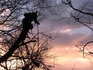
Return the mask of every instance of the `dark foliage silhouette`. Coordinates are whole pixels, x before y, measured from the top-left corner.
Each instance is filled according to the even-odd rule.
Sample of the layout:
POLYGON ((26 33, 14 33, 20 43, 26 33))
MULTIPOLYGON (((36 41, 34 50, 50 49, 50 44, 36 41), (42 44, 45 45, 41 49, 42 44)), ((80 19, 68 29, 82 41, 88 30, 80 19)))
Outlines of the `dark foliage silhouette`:
POLYGON ((43 20, 46 16, 47 12, 45 12, 44 8, 48 9, 48 7, 52 6, 50 0, 0 0, 0 70, 38 70, 36 69, 51 70, 49 69, 53 66, 49 66, 52 64, 47 63, 46 60, 50 59, 50 55, 48 53, 50 49, 49 44, 50 38, 52 38, 50 34, 46 34, 45 32, 39 31, 39 23, 37 22, 43 20), (37 15, 37 12, 33 12, 38 10, 38 16, 37 15), (39 20, 37 21, 37 16, 39 20), (23 17, 23 13, 24 15, 24 20, 23 17), (25 12, 29 12, 29 13, 25 13, 25 12), (32 13, 30 13, 31 11, 32 13), (31 14, 33 13, 33 15, 31 14), (34 24, 35 23, 37 24, 34 24))
MULTIPOLYGON (((22 22, 23 26, 22 28, 23 28, 21 33, 18 38, 9 50, 5 55, 0 58, 0 63, 4 62, 5 61, 10 57, 12 56, 13 52, 15 52, 16 49, 20 47, 19 45, 23 43, 24 43, 24 41, 29 31, 30 28, 32 31, 33 27, 33 24, 30 23, 33 21, 37 24, 39 25, 39 22, 37 20, 37 12, 33 12, 31 13, 25 13, 24 15, 25 17, 22 22)), ((36 41, 31 41, 34 42, 36 41)))

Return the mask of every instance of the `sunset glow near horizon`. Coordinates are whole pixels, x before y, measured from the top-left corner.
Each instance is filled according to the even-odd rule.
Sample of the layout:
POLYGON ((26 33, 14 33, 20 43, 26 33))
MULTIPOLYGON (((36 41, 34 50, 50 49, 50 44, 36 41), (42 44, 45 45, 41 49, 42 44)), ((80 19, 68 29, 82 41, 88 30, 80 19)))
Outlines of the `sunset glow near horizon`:
MULTIPOLYGON (((62 23, 58 24, 55 22, 46 20, 45 22, 41 22, 41 26, 40 24, 41 29, 41 31, 44 26, 46 28, 44 29, 42 30, 46 32, 46 30, 47 29, 48 30, 47 32, 53 33, 55 35, 56 39, 51 43, 53 48, 51 50, 51 54, 55 54, 53 55, 57 57, 54 58, 55 62, 54 61, 55 65, 56 66, 52 69, 54 70, 92 70, 93 68, 93 63, 92 65, 93 60, 93 56, 92 58, 93 55, 90 56, 91 55, 86 55, 86 56, 84 59, 83 56, 82 52, 80 52, 79 48, 78 48, 74 45, 79 45, 81 41, 82 42, 86 42, 92 40, 92 35, 91 37, 92 33, 91 30, 84 26, 80 24, 68 24, 62 23), (50 26, 49 27, 48 29, 47 28, 46 26, 50 26), (52 27, 54 30, 51 30, 52 27)), ((93 50, 91 47, 90 46, 89 51, 90 49, 91 48, 91 51, 93 50)))
MULTIPOLYGON (((66 23, 68 23, 67 21, 65 22, 64 20, 58 21, 54 22, 56 21, 49 21, 47 20, 40 25, 43 26, 41 25, 45 26, 43 25, 48 26, 51 28, 44 27, 46 28, 44 29, 50 29, 49 32, 51 29, 55 29, 52 31, 50 31, 54 33, 54 36, 55 34, 57 38, 54 40, 52 44, 53 44, 53 47, 51 53, 52 53, 56 56, 55 61, 55 66, 53 70, 93 70, 93 54, 89 55, 85 55, 85 58, 83 58, 83 54, 84 53, 80 52, 79 48, 76 47, 76 45, 79 45, 81 43, 85 43, 89 41, 93 40, 93 33, 90 29, 83 25, 78 23, 69 22, 69 24, 66 23)), ((76 2, 75 1, 75 6, 78 7, 84 4, 84 2, 89 1, 87 0, 82 1, 80 0, 75 0, 76 2)), ((92 52, 93 51, 93 47, 92 46, 93 44, 90 45, 89 45, 84 49, 88 49, 86 50, 84 51, 87 52, 88 52, 88 50, 92 52)), ((63 12, 62 10, 63 16, 68 17, 70 16, 68 14, 64 14, 64 10, 63 12)), ((69 13, 70 13, 72 9, 68 8, 65 9, 69 11, 69 13)), ((57 2, 60 3, 60 0, 57 2)))
MULTIPOLYGON (((87 55, 84 59, 83 56, 82 52, 79 52, 79 50, 76 46, 75 48, 75 43, 77 43, 81 40, 85 39, 87 36, 85 35, 83 35, 82 39, 80 36, 80 40, 78 36, 77 41, 74 37, 74 41, 72 37, 72 41, 70 38, 71 41, 69 41, 69 43, 66 43, 64 45, 60 44, 62 45, 57 44, 57 46, 55 43, 53 50, 51 51, 55 51, 55 54, 53 54, 57 56, 55 60, 55 66, 54 70, 72 70, 74 67, 74 70, 92 70, 93 69, 92 64, 93 66, 92 61, 93 63, 93 57, 89 57, 89 55, 87 59, 87 55), (72 43, 70 44, 69 45, 70 42, 72 43)), ((73 34, 72 34, 70 29, 67 29, 60 32, 64 35, 65 34, 70 34, 68 35, 73 36, 73 34)), ((61 41, 66 41, 64 39, 61 41)), ((69 39, 68 37, 67 41, 69 39)))
MULTIPOLYGON (((79 48, 78 48, 74 45, 77 45, 83 42, 87 42, 88 41, 93 40, 93 34, 91 30, 85 26, 84 26, 81 24, 75 23, 77 24, 67 24, 64 20, 60 22, 58 21, 59 22, 55 21, 51 21, 47 19, 43 21, 42 20, 39 28, 41 29, 39 30, 43 32, 48 32, 54 35, 55 38, 56 36, 56 39, 52 41, 51 46, 54 47, 50 50, 50 54, 52 54, 57 57, 53 58, 54 61, 51 62, 50 60, 51 64, 53 62, 55 65, 53 69, 51 70, 93 70, 93 57, 92 53, 91 55, 86 55, 84 59, 83 56, 82 52, 80 52, 79 48)), ((9 8, 8 10, 7 8, 1 15, 1 16, 8 15, 10 12, 9 8)), ((77 6, 82 4, 83 1, 83 0, 82 1, 82 2, 77 2, 77 6)), ((60 1, 62 0, 57 0, 57 3, 60 4, 60 1)), ((90 46, 90 48, 87 49, 92 51, 93 51, 93 50, 90 46)), ((64 16, 68 17, 70 15, 66 14, 64 16)), ((68 8, 69 12, 70 11, 72 10, 68 8)), ((85 51, 87 52, 86 49, 85 51)))

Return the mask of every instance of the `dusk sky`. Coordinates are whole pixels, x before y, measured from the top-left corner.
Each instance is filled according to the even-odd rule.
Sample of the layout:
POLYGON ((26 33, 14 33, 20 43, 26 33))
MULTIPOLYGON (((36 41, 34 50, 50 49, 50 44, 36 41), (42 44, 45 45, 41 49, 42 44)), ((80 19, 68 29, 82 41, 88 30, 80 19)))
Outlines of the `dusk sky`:
MULTIPOLYGON (((54 68, 51 70, 93 70, 93 54, 89 55, 86 55, 85 53, 85 58, 83 58, 83 53, 79 50, 81 49, 82 51, 82 47, 80 45, 78 49, 76 46, 77 45, 79 45, 84 44, 89 41, 93 41, 93 31, 87 27, 83 25, 80 23, 76 22, 74 18, 71 17, 71 14, 75 14, 76 17, 77 11, 74 10, 68 6, 67 6, 63 4, 62 4, 61 0, 52 0, 51 4, 53 7, 46 8, 42 8, 42 10, 40 12, 41 16, 40 14, 40 20, 38 17, 38 19, 40 23, 39 28, 40 30, 38 31, 44 32, 46 34, 51 34, 51 35, 54 39, 50 42, 50 46, 48 47, 52 47, 52 48, 49 53, 50 54, 55 55, 53 56, 57 56, 51 60, 50 63, 50 64, 54 65, 54 68), (59 6, 55 7, 53 6, 57 5, 59 6)), ((93 13, 93 0, 72 0, 72 3, 74 7, 78 9, 82 9, 83 6, 83 9, 85 12, 87 7, 88 8, 92 10, 90 11, 88 9, 87 12, 92 12, 93 13)), ((92 17, 80 14, 81 15, 80 18, 82 18, 83 22, 87 22, 89 20, 91 24, 89 24, 87 25, 93 29, 93 16, 92 17)), ((93 52, 93 48, 92 46, 93 44, 90 44, 85 48, 85 52, 88 53, 88 51, 89 51, 93 52)), ((1 16, 9 15, 10 11, 9 9, 6 9, 5 12, 2 13, 1 16)), ((23 16, 20 17, 23 19, 23 16)), ((25 11, 22 13, 23 14, 25 11)))
MULTIPOLYGON (((83 55, 75 45, 79 45, 81 42, 86 43, 88 41, 93 40, 93 33, 90 29, 83 25, 79 23, 73 21, 76 21, 74 20, 63 19, 69 17, 69 15, 66 11, 65 13, 65 8, 70 14, 73 10, 71 8, 67 7, 66 8, 63 4, 63 7, 60 7, 56 9, 58 10, 57 13, 61 16, 49 15, 50 16, 42 21, 41 22, 41 26, 40 24, 41 30, 42 30, 47 33, 49 33, 53 34, 53 35, 56 39, 53 40, 51 44, 52 47, 53 45, 52 52, 53 54, 57 56, 55 59, 55 68, 52 70, 93 70, 93 58, 91 54, 91 56, 89 55, 85 57, 87 58, 83 58, 83 55), (59 17, 62 16, 62 18, 59 17)), ((72 3, 76 5, 74 6, 77 7, 77 8, 84 5, 85 3, 89 1, 89 0, 76 0, 72 3)), ((56 1, 59 3, 57 4, 60 4, 60 0, 56 1)), ((92 47, 91 50, 93 50, 92 47)), ((90 0, 91 1, 93 0, 90 0)), ((92 6, 93 8, 93 5, 92 6)))
POLYGON ((55 37, 57 38, 53 40, 52 43, 51 42, 53 48, 52 48, 51 52, 56 56, 57 56, 55 59, 55 68, 52 70, 72 70, 72 69, 75 65, 75 70, 91 70, 93 69, 93 65, 92 67, 93 64, 89 61, 92 61, 92 56, 91 58, 88 56, 89 59, 85 58, 83 58, 83 54, 80 52, 79 51, 79 50, 75 45, 81 44, 79 43, 84 41, 82 40, 87 41, 87 40, 89 41, 93 39, 91 36, 92 36, 92 31, 86 27, 80 24, 76 25, 78 24, 67 24, 61 23, 63 22, 58 23, 51 21, 46 20, 48 21, 41 23, 42 29, 44 26, 45 32, 47 28, 48 29, 50 30, 46 32, 52 33, 50 32, 52 32, 54 36, 55 37), (52 26, 53 28, 55 29, 51 30, 52 26), (49 26, 49 28, 45 27, 48 26, 49 26))

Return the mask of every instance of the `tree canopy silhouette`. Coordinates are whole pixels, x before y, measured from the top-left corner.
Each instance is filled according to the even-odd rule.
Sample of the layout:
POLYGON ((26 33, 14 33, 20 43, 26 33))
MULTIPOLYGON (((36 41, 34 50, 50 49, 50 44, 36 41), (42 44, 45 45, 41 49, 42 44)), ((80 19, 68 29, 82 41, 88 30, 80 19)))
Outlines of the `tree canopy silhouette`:
POLYGON ((41 8, 43 8, 42 4, 46 2, 44 2, 41 0, 4 0, 0 1, 0 69, 11 70, 34 70, 38 68, 45 70, 49 70, 52 66, 45 62, 45 59, 48 59, 50 55, 47 54, 50 48, 49 49, 48 44, 50 40, 52 37, 45 34, 41 32, 39 32, 39 27, 37 26, 41 23, 38 22, 39 16, 41 17, 43 16, 40 16, 40 12, 39 12, 41 8), (36 11, 38 11, 38 15, 37 13, 36 11))
MULTIPOLYGON (((37 25, 38 24, 40 23, 37 21, 37 13, 35 12, 32 13, 28 13, 24 14, 25 17, 22 22, 23 22, 22 25, 22 31, 18 38, 9 50, 5 55, 0 58, 0 63, 5 62, 3 61, 7 61, 8 58, 12 56, 13 52, 18 48, 20 47, 20 43, 22 45, 23 44, 26 37, 29 31, 30 28, 32 30, 33 29, 33 25, 31 24, 34 19, 34 23, 35 21, 37 25)), ((35 42, 37 41, 33 41, 31 42, 35 42)))

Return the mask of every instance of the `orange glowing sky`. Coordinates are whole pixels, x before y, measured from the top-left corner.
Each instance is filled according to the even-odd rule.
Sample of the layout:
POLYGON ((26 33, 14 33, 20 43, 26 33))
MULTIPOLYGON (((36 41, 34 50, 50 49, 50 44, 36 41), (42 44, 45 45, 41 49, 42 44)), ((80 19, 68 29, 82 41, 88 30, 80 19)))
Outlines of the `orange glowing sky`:
POLYGON ((41 23, 41 28, 44 28, 43 31, 51 33, 51 31, 56 38, 53 42, 52 40, 52 43, 51 43, 53 47, 51 50, 51 53, 55 55, 56 56, 55 61, 55 68, 54 66, 53 70, 93 70, 93 66, 92 61, 93 63, 93 57, 89 55, 87 56, 85 57, 87 58, 83 58, 83 55, 75 45, 79 44, 81 42, 85 42, 93 39, 91 36, 92 34, 91 30, 90 30, 86 27, 79 24, 77 25, 78 24, 74 25, 71 25, 63 23, 61 24, 56 24, 55 22, 51 21, 50 21, 45 22, 47 21, 41 23), (46 27, 48 24, 49 28, 46 27), (52 29, 54 30, 51 30, 52 29))
POLYGON ((72 70, 74 68, 76 70, 92 70, 93 69, 92 65, 93 65, 91 62, 92 62, 92 57, 91 59, 89 58, 90 59, 84 58, 82 57, 82 53, 79 52, 77 48, 70 46, 70 48, 65 47, 67 48, 57 48, 57 46, 52 50, 57 50, 55 51, 55 55, 57 55, 57 57, 55 59, 55 68, 52 70, 72 70))
MULTIPOLYGON (((53 47, 50 52, 52 53, 50 54, 53 54, 57 57, 53 60, 55 60, 55 68, 54 66, 53 70, 93 70, 93 55, 86 56, 86 58, 83 58, 83 55, 80 51, 79 53, 79 49, 76 47, 74 46, 76 45, 80 43, 80 42, 84 42, 88 41, 93 40, 92 34, 91 30, 86 27, 81 25, 82 24, 74 24, 71 22, 73 24, 67 24, 66 25, 67 21, 64 21, 64 20, 60 22, 61 21, 50 21, 47 19, 43 21, 41 21, 40 27, 40 31, 46 32, 47 34, 50 33, 55 37, 57 38, 53 41, 52 41, 51 45, 52 44, 51 46, 53 47)), ((9 9, 7 9, 0 15, 3 16, 6 14, 7 16, 10 12, 9 9)), ((68 16, 69 15, 65 13, 65 15, 64 14, 63 12, 63 16, 68 16)), ((72 10, 68 8, 69 12, 70 11, 72 10)), ((79 4, 81 3, 77 3, 77 5, 79 4)), ((57 2, 60 3, 60 1, 57 2)), ((80 0, 82 1, 84 0, 80 0)))

